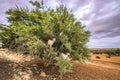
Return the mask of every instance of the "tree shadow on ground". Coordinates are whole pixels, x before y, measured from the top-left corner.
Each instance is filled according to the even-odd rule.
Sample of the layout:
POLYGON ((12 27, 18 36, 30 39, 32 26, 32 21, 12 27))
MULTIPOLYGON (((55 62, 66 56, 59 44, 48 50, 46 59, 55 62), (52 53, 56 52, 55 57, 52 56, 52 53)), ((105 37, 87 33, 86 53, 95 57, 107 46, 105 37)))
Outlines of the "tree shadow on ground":
POLYGON ((54 78, 58 78, 59 76, 58 67, 52 65, 50 66, 44 66, 43 63, 39 62, 32 62, 32 64, 30 60, 30 62, 18 63, 8 61, 2 60, 0 60, 0 80, 53 80, 54 78), (41 77, 40 74, 43 70, 46 74, 46 77, 41 77))
POLYGON ((13 74, 14 74, 13 67, 11 65, 14 63, 12 62, 11 62, 3 60, 0 59, 0 80, 12 80, 13 74))

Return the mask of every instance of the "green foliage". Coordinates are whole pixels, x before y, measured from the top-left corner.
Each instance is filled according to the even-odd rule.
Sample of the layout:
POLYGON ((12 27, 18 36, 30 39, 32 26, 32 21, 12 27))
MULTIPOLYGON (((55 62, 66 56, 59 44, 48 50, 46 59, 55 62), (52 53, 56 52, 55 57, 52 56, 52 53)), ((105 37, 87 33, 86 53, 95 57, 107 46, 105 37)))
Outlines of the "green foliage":
POLYGON ((119 55, 120 53, 120 49, 103 49, 99 50, 95 49, 97 50, 91 50, 92 53, 97 54, 102 54, 103 53, 111 55, 111 54, 116 55, 116 54, 119 55))
POLYGON ((68 72, 70 71, 72 66, 71 66, 70 62, 66 60, 62 60, 60 57, 59 60, 56 60, 57 59, 55 58, 60 56, 60 53, 67 53, 69 52, 71 56, 74 60, 78 60, 84 62, 84 60, 88 58, 89 54, 88 56, 89 51, 86 47, 86 43, 88 42, 88 37, 90 36, 90 32, 86 30, 84 30, 84 26, 79 22, 77 22, 72 13, 68 11, 66 7, 63 5, 61 5, 54 10, 55 9, 44 9, 43 2, 43 1, 40 3, 36 1, 35 2, 31 1, 30 2, 31 4, 37 8, 30 10, 26 8, 20 8, 10 9, 5 13, 9 15, 8 18, 9 25, 1 25, 0 28, 1 32, 0 33, 0 40, 2 43, 2 47, 7 48, 14 49, 14 50, 33 55, 37 55, 48 60, 51 64, 52 63, 55 61, 56 61, 61 71, 59 72, 63 73, 68 72), (53 38, 56 38, 56 40, 53 46, 54 47, 54 51, 50 50, 47 44, 47 41, 53 38))
POLYGON ((116 49, 115 53, 120 55, 120 49, 116 49))
POLYGON ((59 72, 62 74, 60 75, 63 75, 67 72, 72 72, 72 64, 69 60, 61 58, 58 58, 57 61, 57 66, 59 66, 60 70, 59 68, 59 72))

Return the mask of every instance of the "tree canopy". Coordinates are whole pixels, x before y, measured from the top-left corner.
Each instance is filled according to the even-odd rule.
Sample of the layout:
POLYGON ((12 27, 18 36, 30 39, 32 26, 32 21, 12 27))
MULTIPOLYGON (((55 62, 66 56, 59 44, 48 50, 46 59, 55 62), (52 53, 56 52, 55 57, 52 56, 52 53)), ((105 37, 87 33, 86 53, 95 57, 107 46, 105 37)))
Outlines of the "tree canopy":
MULTIPOLYGON (((84 59, 88 58, 88 50, 86 46, 86 44, 90 35, 90 32, 84 29, 84 26, 79 22, 75 19, 73 14, 67 10, 67 8, 63 5, 61 5, 55 9, 51 9, 49 8, 45 9, 43 5, 43 2, 40 3, 36 1, 34 2, 30 1, 31 4, 37 8, 30 10, 26 8, 20 8, 18 7, 14 9, 9 9, 6 13, 8 16, 9 14, 8 19, 9 25, 0 25, 0 31, 1 29, 0 36, 0 40, 2 43, 2 47, 7 48, 13 49, 20 52, 27 54, 37 55, 41 57, 42 59, 43 57, 48 60, 49 60, 50 63, 54 61, 57 61, 59 67, 62 66, 62 68, 66 65, 61 65, 65 63, 65 60, 64 60, 59 57, 61 53, 67 54, 65 53, 70 53, 71 56, 73 60, 77 60, 84 61, 84 59), (56 40, 52 47, 54 48, 54 50, 50 50, 47 44, 47 41, 54 38, 56 39, 56 40)), ((68 71, 72 68, 68 64, 69 68, 65 66, 65 70, 61 68, 61 72, 64 73, 67 69, 68 71)), ((70 62, 68 61, 67 61, 66 64, 70 62)))

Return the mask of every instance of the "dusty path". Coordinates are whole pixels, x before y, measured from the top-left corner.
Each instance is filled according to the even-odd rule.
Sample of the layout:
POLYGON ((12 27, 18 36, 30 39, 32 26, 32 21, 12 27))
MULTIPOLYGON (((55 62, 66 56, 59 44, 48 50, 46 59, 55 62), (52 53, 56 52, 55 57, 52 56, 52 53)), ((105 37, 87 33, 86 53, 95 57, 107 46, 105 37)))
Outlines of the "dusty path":
POLYGON ((119 78, 120 74, 120 70, 107 68, 107 67, 96 66, 92 64, 84 64, 76 63, 75 61, 74 66, 73 73, 72 73, 68 75, 73 76, 68 79, 66 78, 68 80, 120 80, 120 76, 119 78))
MULTIPOLYGON (((58 77, 58 75, 59 73, 57 72, 58 68, 53 66, 45 67, 43 65, 39 59, 36 59, 32 57, 20 54, 17 54, 13 52, 6 49, 7 50, 0 50, 0 80, 60 80, 58 77), (45 78, 41 77, 40 76, 40 72, 43 71, 45 72, 47 76, 45 78)), ((74 66, 73 67, 73 72, 71 73, 67 73, 66 76, 65 74, 61 80, 116 80, 120 80, 120 66, 119 59, 120 61, 120 56, 116 58, 117 57, 109 58, 111 59, 106 59, 102 54, 101 59, 96 59, 95 56, 97 55, 93 55, 91 61, 87 61, 86 64, 82 64, 77 61, 73 62, 74 66)))
POLYGON ((91 60, 86 62, 89 64, 90 64, 101 67, 106 67, 107 68, 120 70, 120 56, 114 56, 114 55, 110 57, 112 58, 106 58, 107 55, 105 54, 95 54, 91 56, 91 60), (96 56, 99 56, 100 58, 101 59, 97 59, 96 56))

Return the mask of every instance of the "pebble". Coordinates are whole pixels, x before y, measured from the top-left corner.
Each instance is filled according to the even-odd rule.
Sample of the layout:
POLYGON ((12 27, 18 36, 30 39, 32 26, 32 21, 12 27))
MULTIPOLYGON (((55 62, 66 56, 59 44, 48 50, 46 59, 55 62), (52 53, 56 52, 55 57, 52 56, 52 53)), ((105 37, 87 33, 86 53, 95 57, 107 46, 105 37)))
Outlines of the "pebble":
POLYGON ((46 73, 42 71, 41 70, 40 76, 42 77, 46 77, 46 73))

